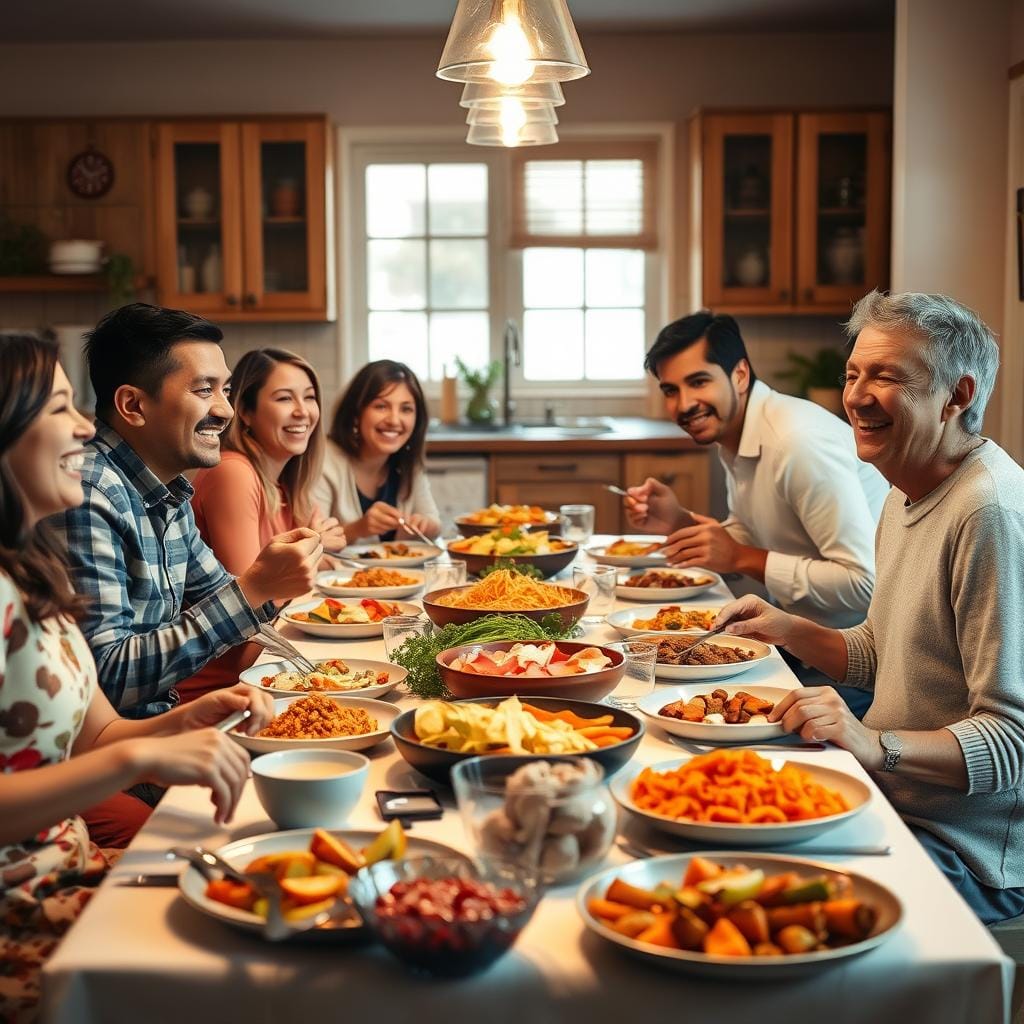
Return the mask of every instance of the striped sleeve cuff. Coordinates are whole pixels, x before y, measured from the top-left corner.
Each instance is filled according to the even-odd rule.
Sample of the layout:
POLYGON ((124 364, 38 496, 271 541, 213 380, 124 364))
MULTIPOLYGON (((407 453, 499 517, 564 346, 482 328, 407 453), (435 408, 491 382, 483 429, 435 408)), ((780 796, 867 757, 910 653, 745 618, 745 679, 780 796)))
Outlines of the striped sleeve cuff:
MULTIPOLYGON (((957 739, 964 757, 968 780, 967 794, 998 792, 1019 784, 1019 779, 1006 776, 1010 773, 1002 773, 997 760, 1012 764, 1012 756, 1009 760, 1006 755, 1013 751, 1003 751, 1001 759, 996 752, 1006 744, 1006 737, 998 721, 987 715, 979 715, 952 724, 946 727, 957 739)), ((1018 765, 1020 752, 1018 739, 1016 755, 1018 765)))
POLYGON ((874 650, 866 640, 860 627, 839 630, 846 644, 848 661, 846 676, 840 682, 844 685, 865 690, 873 690, 875 669, 875 661, 874 650))
POLYGON ((237 581, 232 580, 191 607, 189 611, 204 630, 217 638, 218 646, 235 646, 258 631, 261 622, 266 621, 266 606, 254 611, 245 598, 237 581))

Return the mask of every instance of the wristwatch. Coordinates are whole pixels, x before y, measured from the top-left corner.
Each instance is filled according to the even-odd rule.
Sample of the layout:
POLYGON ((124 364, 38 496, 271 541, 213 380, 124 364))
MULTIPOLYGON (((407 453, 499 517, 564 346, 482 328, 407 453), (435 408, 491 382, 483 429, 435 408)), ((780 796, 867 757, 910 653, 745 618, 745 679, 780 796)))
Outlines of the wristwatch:
POLYGON ((900 760, 903 747, 902 741, 897 734, 891 731, 882 731, 879 736, 879 741, 884 753, 884 760, 882 768, 883 772, 894 772, 900 760))

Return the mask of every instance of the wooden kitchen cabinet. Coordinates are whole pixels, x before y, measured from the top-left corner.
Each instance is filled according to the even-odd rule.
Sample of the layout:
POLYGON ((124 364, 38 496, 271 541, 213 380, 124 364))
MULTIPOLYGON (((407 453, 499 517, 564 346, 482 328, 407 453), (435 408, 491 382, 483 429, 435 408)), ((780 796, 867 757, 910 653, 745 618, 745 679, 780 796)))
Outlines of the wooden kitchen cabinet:
POLYGON ((623 486, 636 486, 651 477, 671 487, 683 507, 703 515, 709 514, 710 504, 709 454, 702 452, 681 454, 643 453, 639 454, 628 454, 623 457, 623 486))
POLYGON ((690 123, 692 295, 698 303, 719 311, 740 314, 847 313, 852 302, 874 287, 886 287, 888 274, 889 218, 890 115, 884 112, 788 112, 748 113, 701 112, 690 123))
POLYGON ((183 120, 156 125, 157 290, 159 303, 194 310, 224 321, 261 321, 331 320, 335 317, 330 249, 329 186, 331 171, 326 119, 318 116, 274 119, 183 120))

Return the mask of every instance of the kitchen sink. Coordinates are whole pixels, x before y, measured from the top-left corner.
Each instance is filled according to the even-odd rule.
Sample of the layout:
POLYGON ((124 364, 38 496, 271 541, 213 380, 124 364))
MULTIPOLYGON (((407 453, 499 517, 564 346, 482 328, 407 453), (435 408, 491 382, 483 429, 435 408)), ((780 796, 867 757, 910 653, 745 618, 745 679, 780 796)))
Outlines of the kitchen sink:
POLYGON ((430 430, 431 434, 448 433, 486 433, 496 435, 538 435, 587 437, 601 435, 612 431, 615 427, 611 420, 603 417, 566 416, 555 417, 553 421, 541 419, 526 419, 516 420, 509 424, 449 424, 431 423, 430 430))

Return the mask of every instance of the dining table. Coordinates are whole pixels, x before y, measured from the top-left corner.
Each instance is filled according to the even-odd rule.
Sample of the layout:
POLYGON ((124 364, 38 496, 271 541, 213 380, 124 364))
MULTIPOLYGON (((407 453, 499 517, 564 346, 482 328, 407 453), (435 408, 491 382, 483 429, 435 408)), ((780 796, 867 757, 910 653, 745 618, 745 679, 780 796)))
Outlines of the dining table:
MULTIPOLYGON (((763 1024, 774 1021, 832 1024, 1000 1024, 1009 1021, 1015 966, 934 864, 858 762, 843 749, 827 745, 824 750, 785 750, 786 759, 841 770, 866 782, 872 796, 864 811, 800 845, 799 855, 868 876, 896 893, 906 913, 886 942, 861 955, 821 964, 819 969, 783 981, 701 978, 635 958, 587 929, 575 903, 581 880, 548 888, 513 948, 485 972, 449 981, 414 973, 378 945, 268 942, 258 934, 238 930, 191 907, 173 887, 134 887, 123 883, 134 875, 182 870, 165 856, 172 846, 201 844, 214 850, 230 841, 276 831, 248 781, 232 822, 216 826, 208 791, 198 787, 172 787, 110 873, 44 969, 42 1019, 49 1024, 133 1024, 168 1021, 207 1024, 345 1020, 429 1024, 482 1020, 490 1024, 550 1024, 567 1021, 607 1024, 676 1020, 763 1024), (889 846, 887 856, 815 853, 816 848, 847 849, 866 845, 889 846)), ((473 852, 450 790, 417 774, 388 739, 369 751, 370 777, 348 823, 352 829, 382 829, 373 794, 380 789, 435 788, 445 806, 440 820, 415 822, 409 835, 440 841, 468 854, 473 852)), ((693 849, 680 838, 650 830, 619 810, 619 834, 626 842, 613 844, 601 868, 629 862, 636 847, 676 853, 693 849)), ((344 657, 386 660, 383 640, 314 640, 287 624, 281 629, 309 658, 344 657)), ((658 724, 650 723, 632 761, 622 771, 688 755, 658 724)), ((775 649, 769 657, 738 678, 752 685, 792 688, 802 685, 775 649)), ((733 596, 724 582, 682 604, 710 608, 725 605, 733 596)), ((622 638, 602 621, 586 628, 584 639, 598 644, 622 638)), ((394 691, 385 697, 406 709, 419 703, 413 695, 394 691)), ((656 685, 671 700, 674 684, 660 680, 656 685)), ((616 608, 638 606, 617 598, 616 608)))

